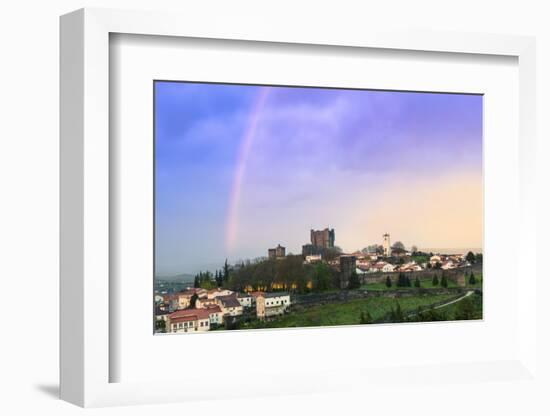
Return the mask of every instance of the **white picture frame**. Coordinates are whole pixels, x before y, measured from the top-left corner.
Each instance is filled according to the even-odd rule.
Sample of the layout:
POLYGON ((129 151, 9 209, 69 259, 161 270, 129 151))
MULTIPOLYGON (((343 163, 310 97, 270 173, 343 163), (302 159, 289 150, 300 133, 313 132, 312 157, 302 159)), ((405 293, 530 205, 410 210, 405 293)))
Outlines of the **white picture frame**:
MULTIPOLYGON (((110 173, 113 169, 109 146, 109 36, 114 33, 125 34, 236 40, 311 45, 331 45, 336 47, 375 48, 461 54, 503 55, 517 58, 519 69, 519 132, 520 142, 519 165, 519 246, 523 247, 536 240, 535 189, 535 42, 533 38, 503 35, 380 31, 364 29, 333 32, 313 25, 308 31, 292 26, 283 29, 270 22, 250 21, 244 18, 238 22, 215 18, 207 24, 188 15, 100 9, 83 9, 61 17, 61 336, 60 342, 61 376, 61 398, 82 407, 179 401, 211 397, 198 382, 192 387, 176 383, 141 382, 137 383, 111 382, 109 367, 117 358, 110 349, 110 276, 112 265, 109 250, 110 228, 110 173)), ((536 378, 537 325, 530 317, 536 314, 535 290, 538 270, 531 253, 519 250, 524 260, 524 280, 530 282, 517 292, 519 343, 516 355, 498 362, 465 363, 441 362, 440 366, 420 365, 414 371, 418 380, 437 380, 437 374, 444 368, 451 369, 467 382, 467 375, 473 371, 485 371, 485 377, 492 379, 522 380, 536 378)), ((312 374, 290 380, 282 375, 271 374, 268 385, 275 386, 285 384, 285 389, 271 391, 276 394, 282 391, 300 393, 344 390, 361 377, 380 380, 400 373, 398 369, 370 369, 368 376, 357 370, 344 369, 332 371, 333 382, 322 381, 312 374)), ((249 384, 228 389, 223 398, 271 394, 253 381, 249 384)))

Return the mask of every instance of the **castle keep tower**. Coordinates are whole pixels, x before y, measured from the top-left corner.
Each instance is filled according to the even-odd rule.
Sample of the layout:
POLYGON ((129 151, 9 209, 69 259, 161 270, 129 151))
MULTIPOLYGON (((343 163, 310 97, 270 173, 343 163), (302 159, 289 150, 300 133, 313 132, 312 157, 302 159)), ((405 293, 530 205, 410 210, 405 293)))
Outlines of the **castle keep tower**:
POLYGON ((335 240, 335 234, 334 229, 325 228, 324 230, 310 230, 310 236, 311 244, 316 247, 329 248, 334 248, 335 240))
POLYGON ((276 248, 269 248, 268 251, 268 258, 272 259, 281 258, 285 257, 285 251, 286 251, 285 247, 284 247, 279 244, 278 244, 276 248))
POLYGON ((391 256, 391 250, 390 235, 387 233, 383 235, 383 248, 384 256, 389 257, 391 256))

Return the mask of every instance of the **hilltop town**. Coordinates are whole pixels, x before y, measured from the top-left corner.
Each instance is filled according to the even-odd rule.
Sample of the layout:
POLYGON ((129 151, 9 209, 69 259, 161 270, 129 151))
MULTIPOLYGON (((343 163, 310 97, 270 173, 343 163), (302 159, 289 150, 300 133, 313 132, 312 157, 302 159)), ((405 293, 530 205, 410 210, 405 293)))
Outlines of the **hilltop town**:
POLYGON ((301 255, 286 254, 286 248, 280 244, 267 250, 267 257, 230 265, 226 260, 221 270, 200 272, 194 278, 193 286, 177 290, 166 288, 160 281, 155 287, 155 331, 163 333, 199 332, 215 330, 319 325, 326 324, 351 324, 460 319, 477 319, 481 317, 482 253, 427 253, 412 245, 408 250, 399 240, 392 245, 389 233, 383 234, 381 244, 373 244, 352 253, 345 253, 336 245, 335 229, 326 228, 322 230, 310 230, 309 243, 303 245, 301 255))

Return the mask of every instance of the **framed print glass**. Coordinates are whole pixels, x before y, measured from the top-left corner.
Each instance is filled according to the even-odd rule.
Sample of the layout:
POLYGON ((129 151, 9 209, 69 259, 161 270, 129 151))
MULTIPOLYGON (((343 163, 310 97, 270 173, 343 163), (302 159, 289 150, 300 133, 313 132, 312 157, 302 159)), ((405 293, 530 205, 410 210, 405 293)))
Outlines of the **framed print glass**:
POLYGON ((155 333, 189 333, 224 330, 482 319, 482 196, 483 95, 332 88, 163 81, 154 81, 155 153, 155 333))

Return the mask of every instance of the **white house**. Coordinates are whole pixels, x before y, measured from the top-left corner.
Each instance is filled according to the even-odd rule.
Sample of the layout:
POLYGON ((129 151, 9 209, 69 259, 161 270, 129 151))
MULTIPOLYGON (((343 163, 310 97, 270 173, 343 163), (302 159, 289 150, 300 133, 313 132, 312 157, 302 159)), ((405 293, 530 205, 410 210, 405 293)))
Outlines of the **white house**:
POLYGON ((209 306, 217 305, 216 300, 214 299, 204 298, 201 298, 197 299, 195 304, 195 308, 206 308, 209 306))
POLYGON ((430 257, 430 263, 433 267, 434 264, 439 262, 440 264, 442 261, 442 260, 441 256, 437 255, 435 255, 430 257))
POLYGON ((315 254, 317 255, 307 255, 305 258, 305 262, 310 264, 322 261, 322 256, 319 254, 315 254))
POLYGON ((217 289, 212 289, 207 292, 207 297, 210 299, 214 299, 221 296, 228 296, 233 294, 234 292, 228 289, 227 289, 215 288, 217 289))
POLYGON ((168 316, 166 325, 167 331, 172 333, 189 332, 208 331, 210 328, 210 315, 208 311, 204 309, 187 309, 185 310, 181 310, 174 312, 168 316))
POLYGON ((237 295, 237 299, 242 306, 245 307, 252 307, 252 296, 246 293, 241 293, 237 295))
POLYGON ((395 271, 395 266, 389 263, 385 262, 378 262, 374 264, 369 268, 369 272, 373 273, 378 272, 382 272, 386 273, 395 271))
POLYGON ((363 275, 368 273, 368 270, 357 267, 356 269, 356 273, 359 275, 363 275))
POLYGON ((446 270, 452 269, 456 268, 456 266, 452 261, 448 261, 444 263, 443 263, 441 267, 441 269, 446 270))
POLYGON ((410 272, 419 271, 423 270, 421 269, 423 268, 414 261, 412 261, 402 265, 399 269, 401 271, 410 272))
POLYGON ((222 310, 224 317, 225 315, 232 316, 238 316, 243 314, 243 307, 235 295, 230 296, 221 296, 216 298, 216 302, 222 310))
POLYGON ((271 317, 281 315, 288 311, 291 303, 289 294, 284 292, 274 292, 270 293, 256 292, 254 295, 256 302, 256 313, 258 318, 262 319, 271 317))
POLYGON ((223 312, 219 306, 218 305, 214 305, 212 306, 207 306, 206 309, 209 315, 210 325, 215 324, 219 325, 223 324, 223 312))

